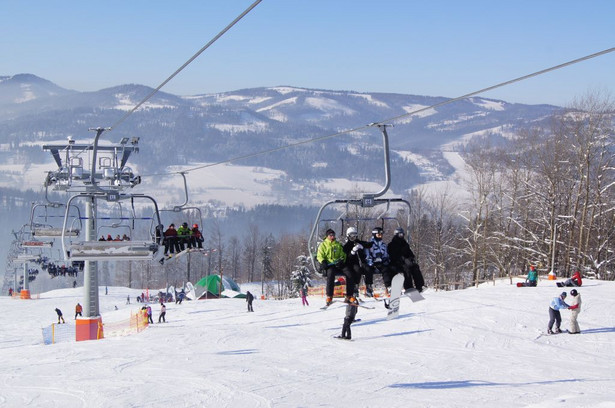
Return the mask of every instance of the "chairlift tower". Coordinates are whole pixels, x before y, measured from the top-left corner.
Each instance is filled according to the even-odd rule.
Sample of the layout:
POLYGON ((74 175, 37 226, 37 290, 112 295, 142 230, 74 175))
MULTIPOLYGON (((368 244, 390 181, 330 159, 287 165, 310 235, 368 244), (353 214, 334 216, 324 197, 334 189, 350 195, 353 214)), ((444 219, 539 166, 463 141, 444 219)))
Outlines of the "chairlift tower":
POLYGON ((157 203, 150 197, 142 195, 126 194, 125 190, 132 188, 142 182, 140 176, 135 175, 127 163, 131 154, 139 151, 139 138, 122 138, 119 143, 99 145, 100 137, 108 128, 88 129, 97 133, 92 144, 78 144, 69 136, 67 143, 43 145, 43 150, 51 152, 57 166, 56 170, 49 171, 44 183, 45 187, 73 194, 67 204, 61 234, 63 253, 66 260, 84 260, 84 317, 77 321, 77 340, 88 340, 102 338, 102 321, 100 315, 98 291, 98 276, 97 261, 116 259, 139 259, 143 253, 150 255, 158 250, 155 239, 150 247, 141 242, 97 242, 97 200, 104 200, 108 202, 117 202, 124 199, 145 198, 153 201, 157 216, 157 203), (73 200, 85 200, 85 240, 79 244, 67 246, 66 241, 72 234, 73 229, 68 226, 69 213, 73 200), (136 246, 140 252, 138 257, 133 257, 136 246), (123 255, 119 258, 111 255, 118 253, 123 255))

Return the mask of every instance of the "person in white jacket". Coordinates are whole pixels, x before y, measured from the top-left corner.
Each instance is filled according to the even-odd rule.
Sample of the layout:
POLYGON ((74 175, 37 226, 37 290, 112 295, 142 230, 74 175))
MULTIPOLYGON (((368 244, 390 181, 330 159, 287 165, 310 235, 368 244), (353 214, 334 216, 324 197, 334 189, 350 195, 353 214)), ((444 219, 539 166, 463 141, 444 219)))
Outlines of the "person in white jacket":
POLYGON ((580 334, 580 328, 577 321, 577 317, 581 310, 581 296, 576 289, 570 290, 570 295, 572 296, 572 300, 569 309, 571 310, 570 323, 570 327, 569 334, 580 334))

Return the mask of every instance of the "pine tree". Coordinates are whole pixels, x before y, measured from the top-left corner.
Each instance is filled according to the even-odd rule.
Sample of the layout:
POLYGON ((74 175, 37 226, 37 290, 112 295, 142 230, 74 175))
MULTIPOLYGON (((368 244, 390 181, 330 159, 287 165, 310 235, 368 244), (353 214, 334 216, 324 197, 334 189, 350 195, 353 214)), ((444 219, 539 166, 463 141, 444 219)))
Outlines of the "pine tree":
POLYGON ((301 289, 311 286, 311 274, 310 270, 308 266, 309 261, 308 257, 304 255, 301 255, 296 258, 297 263, 296 263, 295 268, 291 273, 292 289, 291 296, 296 297, 300 296, 301 289))

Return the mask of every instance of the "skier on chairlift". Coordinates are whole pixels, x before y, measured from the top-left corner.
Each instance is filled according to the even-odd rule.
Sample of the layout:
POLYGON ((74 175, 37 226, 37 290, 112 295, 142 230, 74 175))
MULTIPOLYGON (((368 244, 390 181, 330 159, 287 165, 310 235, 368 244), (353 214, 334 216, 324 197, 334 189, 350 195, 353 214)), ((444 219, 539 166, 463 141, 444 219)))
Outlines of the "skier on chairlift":
POLYGON ((372 230, 371 247, 369 248, 364 248, 368 269, 366 276, 366 283, 368 280, 373 283, 373 274, 378 273, 382 274, 383 281, 385 286, 385 290, 388 297, 393 276, 395 272, 390 265, 390 259, 387 246, 387 244, 382 240, 384 232, 381 227, 376 227, 372 230))
POLYGON ((345 267, 349 270, 351 278, 354 280, 355 286, 355 298, 362 275, 365 275, 366 292, 366 296, 373 297, 373 274, 366 274, 367 270, 367 263, 364 249, 371 247, 372 243, 358 239, 358 232, 356 227, 349 227, 346 232, 346 238, 347 240, 343 247, 344 252, 346 255, 346 262, 345 267))
POLYGON ((317 260, 320 265, 320 273, 327 279, 326 284, 326 305, 328 306, 332 303, 333 299, 335 280, 336 276, 343 275, 346 277, 346 294, 354 294, 354 281, 350 275, 349 269, 345 268, 346 255, 341 244, 336 239, 336 235, 334 230, 328 229, 323 240, 319 246, 317 252, 317 260))

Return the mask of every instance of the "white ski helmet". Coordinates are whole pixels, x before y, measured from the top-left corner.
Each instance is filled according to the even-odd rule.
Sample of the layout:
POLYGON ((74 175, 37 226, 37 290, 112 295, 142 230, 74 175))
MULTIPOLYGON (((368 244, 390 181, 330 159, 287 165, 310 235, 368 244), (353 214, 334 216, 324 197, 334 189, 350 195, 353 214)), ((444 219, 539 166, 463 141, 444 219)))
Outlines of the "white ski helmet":
POLYGON ((349 237, 352 235, 357 236, 358 234, 358 232, 356 228, 354 227, 349 227, 346 231, 346 236, 349 237))

